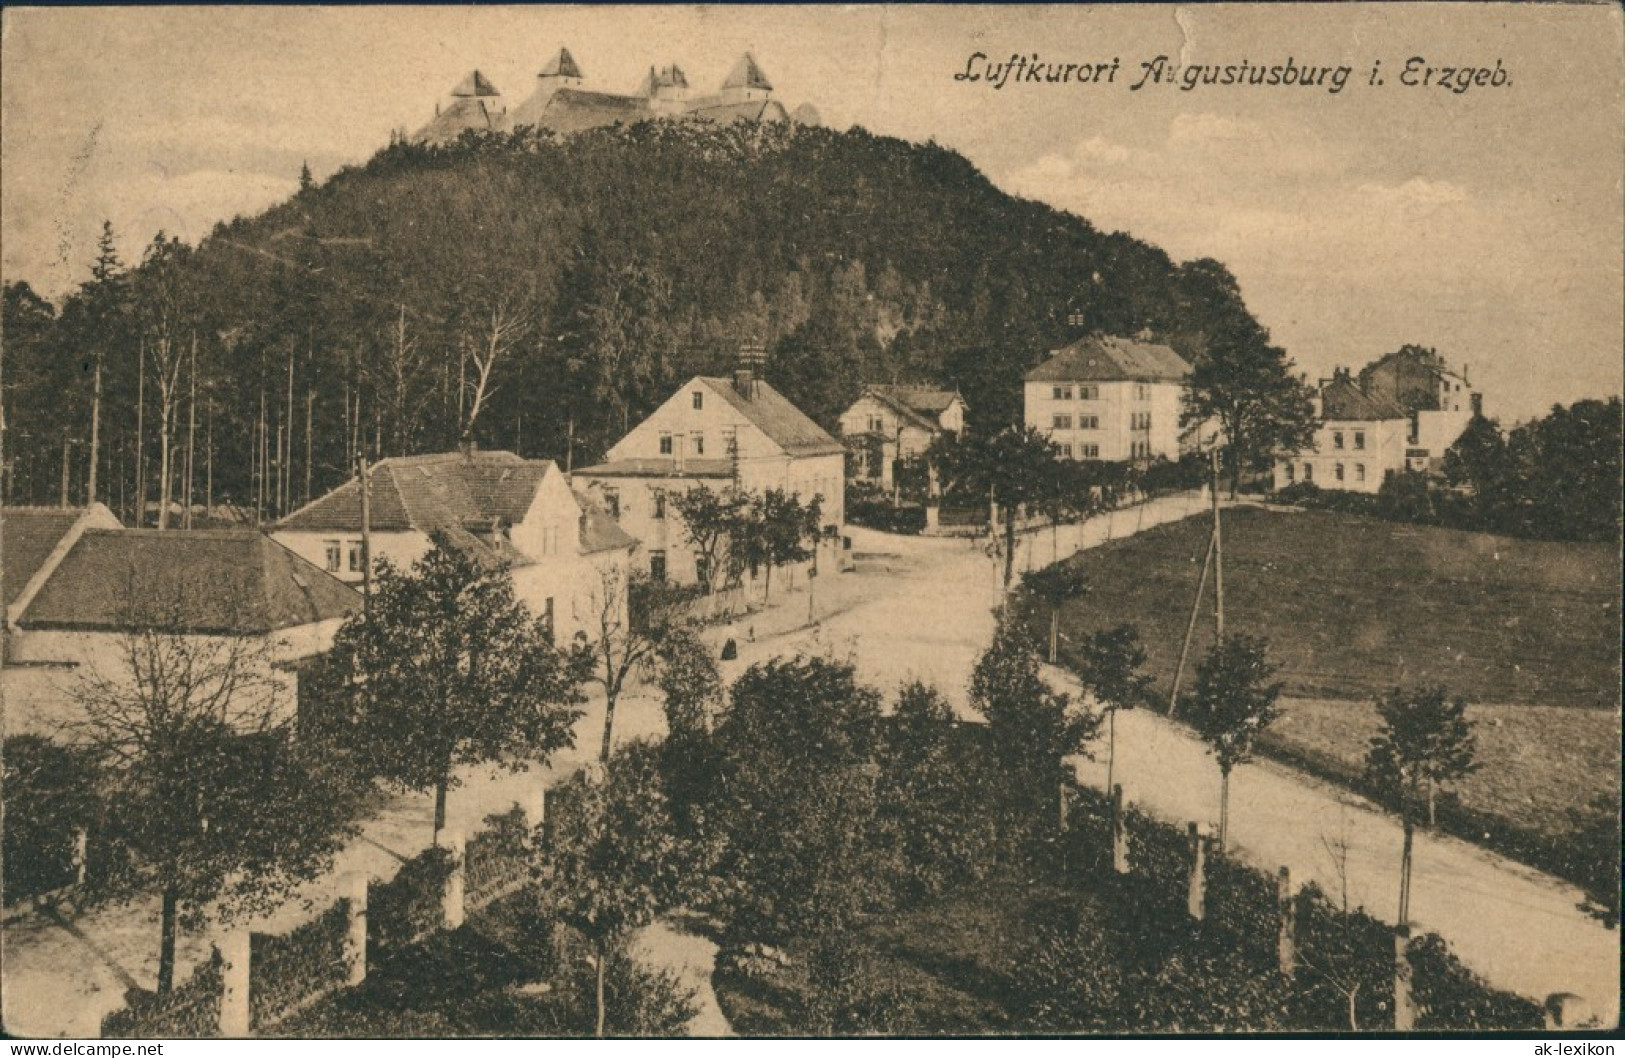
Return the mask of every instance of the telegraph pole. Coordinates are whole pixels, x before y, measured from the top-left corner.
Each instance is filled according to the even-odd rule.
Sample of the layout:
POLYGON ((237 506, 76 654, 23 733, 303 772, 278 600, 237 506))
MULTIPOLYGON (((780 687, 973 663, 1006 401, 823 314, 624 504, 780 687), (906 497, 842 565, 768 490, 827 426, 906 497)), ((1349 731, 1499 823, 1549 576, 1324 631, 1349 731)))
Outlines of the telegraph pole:
POLYGON ((370 614, 371 578, 371 564, 370 488, 368 462, 364 454, 359 461, 359 482, 361 501, 361 552, 362 564, 363 606, 364 614, 370 614))
POLYGON ((1212 547, 1214 563, 1215 598, 1215 622, 1217 641, 1222 642, 1224 638, 1224 601, 1222 567, 1222 533, 1219 496, 1220 480, 1219 472, 1220 466, 1219 450, 1216 444, 1211 454, 1212 468, 1212 513, 1213 517, 1212 538, 1212 547))

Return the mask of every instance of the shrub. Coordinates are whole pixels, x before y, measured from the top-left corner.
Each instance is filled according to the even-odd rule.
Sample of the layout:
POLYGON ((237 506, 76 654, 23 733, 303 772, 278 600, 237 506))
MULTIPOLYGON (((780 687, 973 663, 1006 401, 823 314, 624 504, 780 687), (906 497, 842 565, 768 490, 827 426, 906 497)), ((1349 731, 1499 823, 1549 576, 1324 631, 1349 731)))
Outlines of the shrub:
POLYGON ((465 852, 466 902, 472 911, 521 886, 530 877, 530 847, 531 829, 523 807, 516 804, 508 812, 492 814, 486 817, 486 827, 468 840, 465 852))
POLYGON ((257 1028, 271 1025, 306 1003, 311 997, 344 985, 346 975, 343 954, 343 946, 348 920, 347 900, 340 900, 314 919, 285 934, 277 935, 254 934, 251 939, 252 986, 250 990, 251 1023, 257 1028))
POLYGON ((4 758, 4 897, 8 903, 34 897, 72 884, 76 877, 75 830, 90 829, 97 812, 96 784, 98 771, 95 757, 89 751, 32 735, 6 737, 1 754, 4 758))
POLYGON ((440 927, 442 920, 442 896, 445 884, 453 869, 453 860, 448 849, 433 846, 405 863, 393 879, 372 886, 369 893, 368 916, 369 945, 382 950, 407 945, 440 927))
POLYGON ((165 995, 132 988, 127 995, 125 1008, 110 1013, 104 1017, 101 1028, 102 1038, 208 1038, 218 1035, 221 998, 223 991, 222 963, 217 951, 211 958, 199 964, 190 978, 165 995))
POLYGON ((1420 1030, 1477 1031, 1489 1029, 1534 1031, 1544 1027, 1543 1011, 1537 1004, 1516 995, 1494 989, 1460 963, 1437 934, 1427 934, 1411 940, 1407 950, 1412 966, 1412 992, 1418 1011, 1416 1028, 1420 1030))

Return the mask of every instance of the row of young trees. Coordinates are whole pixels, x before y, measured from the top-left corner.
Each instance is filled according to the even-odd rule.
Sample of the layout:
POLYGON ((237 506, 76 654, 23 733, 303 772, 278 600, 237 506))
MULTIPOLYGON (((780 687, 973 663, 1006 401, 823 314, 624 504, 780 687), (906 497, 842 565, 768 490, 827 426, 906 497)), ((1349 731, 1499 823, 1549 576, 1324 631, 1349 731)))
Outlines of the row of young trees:
POLYGON ((816 496, 803 500, 798 494, 775 488, 754 494, 736 486, 718 490, 700 484, 666 499, 682 520, 685 539, 699 558, 699 583, 706 595, 740 588, 746 576, 764 575, 764 597, 770 593, 772 570, 811 558, 822 530, 822 497, 816 496))

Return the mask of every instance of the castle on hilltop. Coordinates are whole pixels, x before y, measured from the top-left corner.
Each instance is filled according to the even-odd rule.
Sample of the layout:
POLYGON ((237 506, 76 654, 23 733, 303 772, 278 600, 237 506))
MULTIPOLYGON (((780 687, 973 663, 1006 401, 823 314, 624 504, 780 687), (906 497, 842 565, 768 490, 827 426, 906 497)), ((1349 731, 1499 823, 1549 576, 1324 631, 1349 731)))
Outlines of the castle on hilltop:
POLYGON ((437 105, 434 118, 409 138, 412 142, 433 144, 453 141, 466 130, 505 131, 530 126, 565 134, 591 128, 656 118, 708 120, 718 122, 789 122, 819 124, 819 113, 808 103, 789 110, 772 96, 773 86, 749 52, 737 62, 717 93, 693 96, 685 73, 675 64, 659 69, 652 67, 635 93, 626 95, 586 90, 581 67, 565 47, 541 68, 533 94, 510 111, 499 90, 476 69, 453 88, 449 104, 437 105))

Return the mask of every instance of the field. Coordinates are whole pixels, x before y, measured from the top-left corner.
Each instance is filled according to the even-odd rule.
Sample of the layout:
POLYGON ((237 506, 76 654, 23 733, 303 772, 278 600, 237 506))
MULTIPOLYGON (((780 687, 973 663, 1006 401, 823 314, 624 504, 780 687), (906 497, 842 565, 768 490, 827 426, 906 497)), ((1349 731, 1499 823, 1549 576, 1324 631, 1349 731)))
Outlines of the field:
MULTIPOLYGON (((1366 749, 1379 723, 1373 698, 1397 685, 1437 683, 1466 698, 1477 736, 1479 767, 1440 808, 1445 829, 1580 883, 1605 911, 1617 904, 1617 799, 1620 777, 1620 568, 1618 551, 1603 545, 1539 542, 1393 523, 1344 514, 1237 508, 1224 515, 1226 630, 1266 636, 1286 689, 1282 716, 1263 739, 1264 752, 1358 789, 1366 749)), ((1061 646, 1091 631, 1127 621, 1140 627, 1160 702, 1166 702, 1200 571, 1211 523, 1192 518, 1086 552, 1073 561, 1087 572, 1091 591, 1062 608, 1061 646)), ((1195 662, 1212 641, 1211 582, 1182 685, 1189 689, 1195 662)))
MULTIPOLYGON (((1616 711, 1620 700, 1620 570, 1618 550, 1605 545, 1540 542, 1407 525, 1327 512, 1286 512, 1243 507, 1227 511, 1224 521, 1224 582, 1227 631, 1266 635, 1290 695, 1324 699, 1367 699, 1399 684, 1439 683, 1479 704, 1536 704, 1616 711)), ((1210 523, 1190 518, 1085 552, 1074 561, 1089 573, 1091 591, 1062 609, 1062 641, 1123 621, 1138 624, 1150 656, 1149 667, 1165 695, 1177 662, 1206 547, 1210 523)), ((1212 619, 1204 612, 1190 656, 1194 659, 1212 642, 1212 619)), ((1211 609, 1211 581, 1203 610, 1211 609)))

